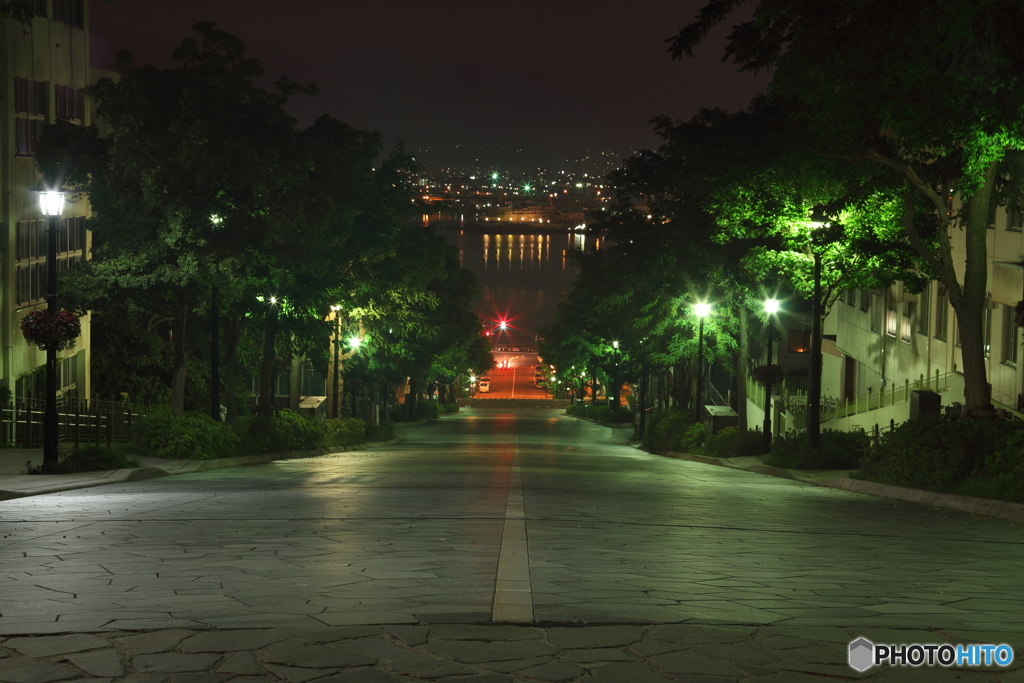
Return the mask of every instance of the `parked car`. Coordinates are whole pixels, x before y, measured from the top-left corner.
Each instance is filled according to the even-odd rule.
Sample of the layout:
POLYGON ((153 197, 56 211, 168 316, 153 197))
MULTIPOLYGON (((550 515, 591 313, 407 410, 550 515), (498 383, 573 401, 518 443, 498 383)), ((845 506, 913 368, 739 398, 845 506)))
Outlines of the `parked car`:
POLYGON ((477 382, 477 389, 478 393, 489 393, 490 387, 490 381, 489 377, 480 377, 477 382))

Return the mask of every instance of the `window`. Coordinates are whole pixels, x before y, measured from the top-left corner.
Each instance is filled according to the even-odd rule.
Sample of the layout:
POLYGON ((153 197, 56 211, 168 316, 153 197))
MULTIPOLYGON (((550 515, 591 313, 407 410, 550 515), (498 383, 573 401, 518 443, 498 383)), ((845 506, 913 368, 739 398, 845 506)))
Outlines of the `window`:
POLYGON ((70 25, 77 28, 83 28, 83 4, 82 0, 53 0, 53 20, 70 25))
POLYGON ((912 326, 912 321, 917 306, 917 302, 908 301, 903 303, 903 312, 900 330, 900 337, 902 341, 909 342, 911 339, 913 327, 912 326))
POLYGON ((898 305, 892 287, 886 290, 885 294, 886 316, 885 320, 886 326, 886 333, 888 336, 895 337, 897 333, 898 319, 898 305))
POLYGON ((845 300, 848 305, 852 306, 856 306, 857 300, 857 290, 851 289, 846 292, 845 300))
POLYGON ((811 345, 811 334, 809 330, 788 330, 788 351, 791 353, 809 353, 811 345))
POLYGON ((31 0, 31 7, 33 14, 39 17, 46 18, 47 16, 47 0, 31 0))
POLYGON ((935 338, 943 340, 947 339, 948 327, 948 318, 949 306, 948 293, 945 286, 940 284, 937 291, 935 314, 935 338))
POLYGON ((860 309, 865 312, 869 311, 870 307, 870 300, 871 294, 870 290, 860 290, 860 309))
POLYGON ((1024 198, 1018 196, 1014 202, 1009 202, 1006 208, 1007 220, 1006 230, 1021 231, 1024 226, 1024 198))
POLYGON ((982 324, 983 326, 983 337, 984 357, 989 359, 991 348, 991 317, 992 306, 990 298, 986 298, 984 303, 982 324))
MULTIPOLYGON (((47 240, 47 222, 43 220, 17 222, 15 228, 15 257, 17 261, 15 276, 16 298, 19 305, 29 304, 46 298, 47 283, 46 250, 47 240)), ((57 229, 57 273, 77 267, 84 262, 86 237, 83 217, 59 218, 57 229)))
POLYGON ((33 156, 35 152, 35 145, 45 121, 47 110, 47 100, 48 86, 47 82, 21 78, 15 78, 15 106, 16 154, 20 156, 33 156))
POLYGON ((75 121, 82 121, 84 118, 84 97, 82 89, 61 85, 55 85, 55 115, 60 118, 64 118, 75 121))
POLYGON ((1020 329, 1016 323, 1015 307, 1006 305, 1002 305, 1003 333, 1002 348, 1002 362, 1012 365, 1016 365, 1018 358, 1018 350, 1020 343, 1020 329))
POLYGON ((47 82, 15 77, 15 113, 45 116, 47 107, 47 82))
POLYGON ((872 290, 870 293, 870 323, 872 332, 881 333, 883 318, 883 296, 881 290, 872 290))
POLYGON ((925 286, 920 294, 917 308, 918 314, 917 333, 925 335, 929 334, 930 314, 930 293, 931 283, 925 286))

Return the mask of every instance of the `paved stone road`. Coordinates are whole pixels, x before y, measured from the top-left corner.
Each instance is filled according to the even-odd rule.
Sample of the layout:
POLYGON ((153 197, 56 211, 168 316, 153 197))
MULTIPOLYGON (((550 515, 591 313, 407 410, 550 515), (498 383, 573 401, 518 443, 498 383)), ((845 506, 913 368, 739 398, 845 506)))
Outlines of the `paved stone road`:
MULTIPOLYGON (((468 683, 527 681, 828 681, 863 678, 846 665, 846 645, 860 634, 880 643, 1007 643, 1024 652, 1024 541, 1016 524, 647 454, 626 446, 623 433, 541 410, 472 408, 410 431, 402 443, 369 451, 210 472, 0 502, 0 640, 0 681, 24 683, 82 678, 141 681, 461 681, 468 683)), ((1024 681, 1023 657, 1009 669, 874 668, 866 672, 874 681, 1024 681)))

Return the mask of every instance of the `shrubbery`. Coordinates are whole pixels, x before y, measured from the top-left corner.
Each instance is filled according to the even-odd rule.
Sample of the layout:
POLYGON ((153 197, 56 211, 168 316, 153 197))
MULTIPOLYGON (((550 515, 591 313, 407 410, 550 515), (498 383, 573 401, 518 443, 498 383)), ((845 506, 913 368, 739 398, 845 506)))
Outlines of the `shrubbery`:
POLYGON ((726 427, 706 440, 702 450, 705 454, 722 458, 728 458, 759 455, 762 449, 762 432, 750 430, 741 431, 736 427, 726 427))
POLYGON ((203 414, 191 412, 178 417, 174 416, 168 407, 158 407, 148 414, 138 419, 132 427, 130 446, 133 452, 159 458, 200 460, 229 457, 235 454, 239 440, 235 433, 224 425, 203 414))
POLYGON ((322 422, 305 418, 289 410, 281 410, 275 416, 258 415, 239 418, 232 428, 239 439, 241 455, 258 454, 312 449, 326 444, 326 432, 322 422))
POLYGON ((353 418, 332 418, 324 421, 325 445, 330 446, 351 446, 366 442, 367 423, 361 419, 353 418))
POLYGON ((419 400, 417 404, 417 415, 420 420, 427 420, 437 418, 440 412, 439 403, 434 401, 419 400))
MULTIPOLYGON (((140 467, 140 463, 136 458, 128 456, 122 449, 112 449, 100 446, 85 446, 72 451, 59 454, 59 460, 52 474, 64 474, 140 467)), ((26 466, 26 474, 42 474, 42 467, 32 465, 30 461, 26 466)))
POLYGON ((581 402, 576 402, 569 405, 565 408, 565 414, 569 416, 582 418, 587 417, 586 413, 587 405, 581 402))
POLYGON ((806 432, 791 431, 773 438, 771 453, 764 458, 765 464, 777 467, 791 469, 823 469, 850 470, 858 468, 868 442, 868 437, 862 429, 847 431, 824 429, 821 433, 821 448, 817 451, 811 449, 806 432))
POLYGON ((390 424, 381 424, 375 425, 371 423, 366 423, 366 437, 368 441, 376 441, 376 442, 393 440, 395 437, 394 425, 390 424))
POLYGON ((670 451, 684 453, 693 452, 703 444, 705 430, 703 425, 695 421, 691 411, 672 409, 661 409, 650 412, 642 444, 644 448, 657 452, 670 451))
POLYGON ((1019 424, 1007 421, 985 420, 953 420, 937 414, 905 422, 883 436, 862 463, 859 477, 882 483, 936 491, 995 498, 1024 503, 1024 431, 1019 424))

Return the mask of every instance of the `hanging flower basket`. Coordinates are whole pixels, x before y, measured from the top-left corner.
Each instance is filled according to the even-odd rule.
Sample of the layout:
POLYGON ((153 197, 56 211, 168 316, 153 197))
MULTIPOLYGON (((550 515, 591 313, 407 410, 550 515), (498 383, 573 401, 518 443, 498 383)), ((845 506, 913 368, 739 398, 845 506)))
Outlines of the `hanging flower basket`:
POLYGON ((44 350, 63 350, 73 348, 77 338, 81 332, 81 324, 78 315, 71 311, 64 309, 60 309, 51 314, 46 310, 39 310, 31 312, 24 317, 20 326, 26 341, 44 350))
POLYGON ((1024 300, 1018 302, 1015 306, 1015 321, 1018 326, 1024 328, 1024 300))
POLYGON ((781 365, 775 364, 761 365, 756 367, 751 371, 751 375, 755 381, 763 386, 767 386, 768 384, 777 385, 785 378, 785 372, 781 365))

